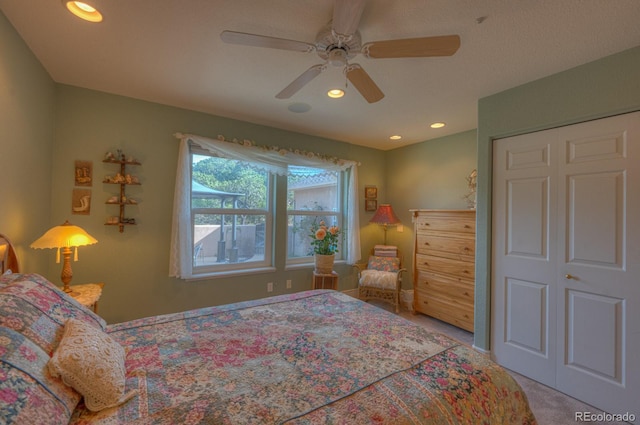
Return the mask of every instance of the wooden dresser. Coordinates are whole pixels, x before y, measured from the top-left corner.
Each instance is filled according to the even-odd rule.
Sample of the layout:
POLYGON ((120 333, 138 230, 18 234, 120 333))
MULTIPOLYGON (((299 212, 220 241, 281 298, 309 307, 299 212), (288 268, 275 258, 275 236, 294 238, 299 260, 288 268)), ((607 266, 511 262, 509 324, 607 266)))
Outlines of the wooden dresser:
POLYGON ((472 332, 474 331, 475 242, 475 210, 439 210, 413 209, 412 211, 414 226, 414 262, 413 276, 414 282, 414 311, 423 313, 472 332))

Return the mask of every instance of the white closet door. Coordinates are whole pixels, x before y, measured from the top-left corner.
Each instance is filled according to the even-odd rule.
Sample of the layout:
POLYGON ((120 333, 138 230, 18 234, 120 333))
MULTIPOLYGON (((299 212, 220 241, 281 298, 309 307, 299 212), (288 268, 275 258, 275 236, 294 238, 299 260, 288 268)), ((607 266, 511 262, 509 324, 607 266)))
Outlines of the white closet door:
POLYGON ((640 419, 640 113, 614 117, 559 129, 560 158, 559 162, 558 215, 562 221, 558 233, 558 280, 558 328, 557 389, 611 413, 624 413, 631 410, 640 419))
POLYGON ((556 348, 556 288, 557 282, 556 203, 556 164, 557 158, 556 129, 499 140, 494 144, 493 226, 492 305, 492 354, 498 363, 550 386, 555 386, 556 348))
POLYGON ((640 419, 640 197, 640 113, 634 113, 496 141, 494 148, 494 170, 492 306, 492 351, 496 360, 505 366, 610 413, 632 412, 640 419))

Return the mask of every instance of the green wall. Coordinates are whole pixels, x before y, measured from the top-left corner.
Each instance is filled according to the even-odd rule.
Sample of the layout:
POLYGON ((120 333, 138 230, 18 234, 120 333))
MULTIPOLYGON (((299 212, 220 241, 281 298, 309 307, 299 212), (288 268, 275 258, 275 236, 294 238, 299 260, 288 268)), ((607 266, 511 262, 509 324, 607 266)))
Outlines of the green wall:
MULTIPOLYGON (((477 156, 477 139, 476 130, 472 130, 392 150, 386 153, 386 198, 379 198, 379 202, 387 202, 391 204, 403 227, 403 231, 399 232, 393 227, 387 231, 388 244, 399 246, 404 258, 404 265, 408 270, 403 279, 403 287, 408 289, 412 287, 413 224, 410 209, 468 209, 464 196, 469 192, 466 177, 476 168, 477 156)), ((370 225, 378 234, 376 241, 383 242, 383 232, 377 225, 370 225)))
POLYGON ((626 112, 640 110, 640 46, 626 51, 484 98, 479 100, 478 153, 478 185, 476 273, 475 347, 490 350, 490 335, 491 313, 490 309, 491 207, 492 144, 494 139, 600 118, 626 112))
POLYGON ((28 245, 39 236, 43 228, 49 224, 49 216, 51 197, 51 163, 52 143, 54 136, 54 105, 55 85, 53 81, 1 12, 0 15, 0 128, 2 132, 2 139, 0 143, 0 169, 2 176, 0 187, 0 232, 9 237, 15 246, 22 269, 42 269, 46 264, 44 256, 34 255, 28 245))

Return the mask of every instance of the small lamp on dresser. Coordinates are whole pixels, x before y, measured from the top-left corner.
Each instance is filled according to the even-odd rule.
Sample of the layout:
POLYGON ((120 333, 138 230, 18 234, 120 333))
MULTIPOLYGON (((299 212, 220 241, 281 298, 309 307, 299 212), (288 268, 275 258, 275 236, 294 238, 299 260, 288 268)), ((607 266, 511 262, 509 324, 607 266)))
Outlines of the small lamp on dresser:
POLYGON ((74 261, 78 260, 78 247, 97 243, 98 241, 81 228, 66 221, 61 225, 52 228, 31 244, 31 248, 41 249, 50 248, 57 248, 57 253, 56 262, 60 263, 60 251, 62 248, 63 262, 63 267, 61 275, 61 279, 64 285, 63 290, 71 295, 75 295, 69 285, 73 275, 71 265, 71 260, 72 247, 75 248, 74 261))

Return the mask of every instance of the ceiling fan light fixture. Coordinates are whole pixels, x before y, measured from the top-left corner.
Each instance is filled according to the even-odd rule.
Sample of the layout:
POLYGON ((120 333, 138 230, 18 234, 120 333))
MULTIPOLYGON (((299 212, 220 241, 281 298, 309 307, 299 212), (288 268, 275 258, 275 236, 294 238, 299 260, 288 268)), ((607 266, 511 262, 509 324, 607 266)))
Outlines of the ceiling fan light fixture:
POLYGON ((342 67, 346 66, 347 62, 347 52, 342 48, 334 48, 329 52, 327 60, 329 64, 335 67, 342 67))
POLYGON ((327 94, 330 98, 339 98, 343 97, 345 93, 344 90, 340 89, 332 89, 328 91, 327 94))
POLYGON ((65 6, 71 13, 80 18, 87 21, 95 23, 101 22, 103 19, 102 14, 93 6, 87 1, 79 1, 61 0, 65 6))
POLYGON ((447 125, 443 122, 435 122, 431 124, 430 127, 434 129, 437 129, 445 127, 447 125))

